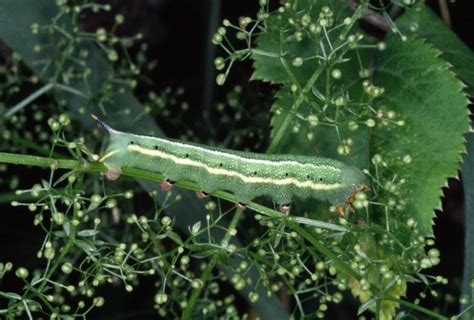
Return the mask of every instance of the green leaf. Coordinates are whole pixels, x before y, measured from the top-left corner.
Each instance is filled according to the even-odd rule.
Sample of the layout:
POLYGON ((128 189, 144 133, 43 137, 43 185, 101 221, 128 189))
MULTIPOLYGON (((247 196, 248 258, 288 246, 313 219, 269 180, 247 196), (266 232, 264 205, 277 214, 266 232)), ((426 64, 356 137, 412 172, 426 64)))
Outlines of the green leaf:
MULTIPOLYGON (((319 64, 317 56, 321 56, 330 51, 329 45, 324 35, 317 35, 308 34, 309 30, 308 24, 317 20, 323 6, 330 8, 334 13, 334 19, 338 22, 342 18, 352 15, 345 6, 338 2, 326 0, 318 1, 302 0, 295 2, 292 8, 288 8, 283 12, 274 12, 266 22, 266 30, 259 35, 256 41, 256 46, 252 53, 252 58, 254 62, 254 70, 252 78, 264 81, 281 84, 304 84, 311 76, 319 64), (310 16, 311 20, 304 26, 301 21, 304 15, 310 16), (299 59, 303 59, 303 64, 292 63, 299 59), (290 18, 297 21, 293 24, 289 23, 290 18), (293 19, 296 15, 300 19, 293 19), (321 37, 320 41, 314 40, 321 37), (322 47, 326 48, 323 53, 322 47)), ((337 32, 329 35, 331 42, 335 42, 337 32)))
POLYGON ((18 301, 22 299, 21 296, 15 293, 11 292, 4 292, 0 291, 0 296, 4 297, 8 299, 14 300, 18 300, 18 301))
POLYGON ((77 239, 75 239, 74 242, 75 245, 84 251, 87 255, 91 255, 93 253, 97 251, 97 249, 91 244, 89 242, 77 239))
POLYGON ((175 242, 180 245, 183 245, 183 242, 180 236, 175 232, 171 231, 167 231, 166 234, 167 236, 175 242))
POLYGON ((424 38, 428 41, 436 48, 441 51, 441 57, 447 61, 452 65, 452 70, 456 73, 458 77, 468 85, 467 92, 474 97, 474 55, 472 51, 430 8, 423 6, 419 8, 410 9, 397 20, 397 25, 401 31, 407 34, 415 34, 424 38))
POLYGON ((77 235, 81 237, 91 237, 96 235, 100 232, 94 229, 86 229, 78 232, 77 235))
POLYGON ((362 168, 367 167, 369 155, 367 130, 361 128, 356 132, 349 132, 347 123, 336 123, 335 119, 344 119, 334 101, 339 98, 344 98, 350 103, 361 102, 362 87, 355 85, 361 82, 359 75, 360 63, 367 65, 370 50, 362 50, 357 52, 350 50, 344 53, 338 51, 336 59, 327 58, 331 53, 333 48, 337 47, 348 31, 352 34, 360 30, 356 27, 349 25, 313 35, 300 21, 307 20, 316 24, 324 5, 334 12, 334 25, 338 25, 345 18, 352 17, 352 21, 356 21, 357 13, 353 14, 342 3, 331 1, 321 1, 316 4, 312 1, 298 1, 295 8, 287 9, 282 13, 273 13, 268 21, 266 31, 257 37, 257 48, 252 56, 254 60, 254 71, 253 78, 285 85, 277 92, 275 102, 272 107, 271 134, 271 143, 268 149, 269 153, 288 153, 321 156, 339 159, 362 168), (342 139, 351 138, 354 143, 351 154, 345 157, 338 154, 337 149, 342 139), (331 79, 331 72, 335 67, 343 74, 340 80, 331 79), (302 64, 294 64, 295 58, 303 60, 302 64), (290 17, 297 22, 289 23, 290 17))
POLYGON ((372 298, 368 300, 361 305, 360 305, 358 309, 357 314, 359 316, 363 313, 368 309, 375 306, 377 299, 376 298, 372 298))
MULTIPOLYGON (((368 131, 366 127, 362 127, 353 133, 345 126, 330 126, 322 124, 315 126, 311 123, 311 119, 319 108, 318 101, 310 96, 306 98, 296 114, 288 120, 290 114, 292 114, 291 108, 298 96, 283 88, 276 94, 276 99, 272 107, 272 117, 271 124, 273 128, 272 135, 282 127, 284 121, 290 121, 288 128, 281 139, 275 152, 321 156, 340 160, 352 165, 362 168, 366 168, 369 161, 369 144, 368 131), (341 141, 341 138, 350 138, 355 142, 351 152, 348 156, 342 156, 337 152, 337 148, 341 141)), ((348 72, 348 81, 354 79, 349 76, 348 72)), ((344 68, 343 72, 348 70, 348 68, 344 68)))
POLYGON ((406 211, 415 219, 421 232, 425 236, 432 235, 432 221, 435 209, 440 208, 441 187, 445 186, 448 177, 457 175, 460 161, 460 153, 465 150, 464 135, 469 129, 469 122, 466 96, 462 91, 463 86, 450 69, 448 63, 439 58, 439 52, 427 43, 417 38, 410 38, 406 41, 402 41, 399 36, 393 34, 387 37, 387 50, 380 55, 375 66, 375 83, 384 86, 385 92, 378 101, 378 107, 384 106, 396 112, 407 123, 402 127, 393 127, 374 131, 374 153, 379 153, 386 159, 392 159, 391 168, 402 178, 407 179, 400 191, 402 198, 407 201, 406 211), (411 157, 411 161, 404 161, 407 157, 411 157))

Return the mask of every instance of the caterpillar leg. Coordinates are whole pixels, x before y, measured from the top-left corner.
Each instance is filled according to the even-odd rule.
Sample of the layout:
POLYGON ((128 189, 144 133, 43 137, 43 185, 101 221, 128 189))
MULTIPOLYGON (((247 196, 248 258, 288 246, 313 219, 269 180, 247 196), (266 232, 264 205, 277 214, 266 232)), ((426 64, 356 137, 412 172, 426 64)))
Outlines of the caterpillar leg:
POLYGON ((118 179, 121 176, 122 172, 120 169, 108 169, 105 175, 106 179, 110 181, 114 181, 118 179))
POLYGON ((209 196, 209 193, 208 193, 204 191, 196 191, 196 195, 198 199, 203 199, 209 196))
POLYGON ((236 205, 237 209, 242 210, 240 211, 244 211, 246 208, 246 204, 245 204, 241 202, 236 202, 236 205))
POLYGON ((355 213, 355 211, 351 203, 346 203, 348 204, 341 204, 336 206, 336 210, 339 214, 341 218, 345 218, 346 207, 351 213, 355 213))
POLYGON ((336 208, 337 212, 339 213, 340 217, 344 218, 345 217, 345 213, 346 205, 344 204, 340 204, 342 205, 337 205, 336 208))
POLYGON ((175 182, 176 181, 169 180, 171 179, 166 179, 160 183, 160 189, 165 192, 167 192, 171 191, 175 182))
POLYGON ((352 205, 358 192, 365 192, 369 190, 368 186, 364 185, 362 185, 358 191, 355 191, 350 194, 347 200, 347 203, 343 204, 336 205, 336 209, 341 217, 345 217, 345 209, 348 208, 352 214, 353 213, 355 212, 353 205, 352 205))
POLYGON ((290 213, 291 209, 291 203, 288 203, 280 205, 279 211, 284 214, 287 215, 290 213))
POLYGON ((353 192, 349 195, 348 200, 348 204, 352 206, 353 201, 354 203, 355 197, 355 196, 357 192, 353 192))

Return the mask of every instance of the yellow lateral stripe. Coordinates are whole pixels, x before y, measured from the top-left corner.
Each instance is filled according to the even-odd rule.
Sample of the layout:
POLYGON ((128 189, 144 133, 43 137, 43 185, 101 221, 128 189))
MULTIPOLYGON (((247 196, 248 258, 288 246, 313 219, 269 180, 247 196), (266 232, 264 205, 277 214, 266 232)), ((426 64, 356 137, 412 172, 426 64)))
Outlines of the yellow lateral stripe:
POLYGON ((159 150, 152 150, 140 147, 140 146, 134 144, 127 146, 128 150, 137 152, 141 154, 169 160, 176 164, 197 167, 205 169, 208 172, 212 174, 237 177, 245 183, 269 183, 279 185, 294 185, 301 188, 309 188, 316 191, 329 190, 333 190, 342 187, 342 184, 338 183, 331 184, 317 183, 310 181, 300 181, 294 178, 276 179, 257 177, 249 177, 237 172, 219 168, 210 167, 203 163, 187 158, 180 158, 159 150))
POLYGON ((210 156, 222 156, 228 159, 233 159, 237 161, 241 161, 245 163, 259 164, 263 164, 273 166, 298 165, 304 167, 313 167, 322 168, 326 170, 330 170, 338 174, 339 169, 329 165, 317 165, 309 163, 302 163, 294 160, 290 160, 272 161, 261 159, 253 159, 233 154, 198 146, 176 141, 172 141, 155 137, 146 136, 138 135, 133 135, 138 138, 142 138, 150 140, 155 140, 161 143, 167 144, 173 146, 187 148, 200 152, 208 154, 210 156))
POLYGON ((118 150, 113 150, 109 152, 102 156, 98 161, 98 162, 102 162, 106 160, 108 158, 115 154, 116 153, 120 151, 118 150))

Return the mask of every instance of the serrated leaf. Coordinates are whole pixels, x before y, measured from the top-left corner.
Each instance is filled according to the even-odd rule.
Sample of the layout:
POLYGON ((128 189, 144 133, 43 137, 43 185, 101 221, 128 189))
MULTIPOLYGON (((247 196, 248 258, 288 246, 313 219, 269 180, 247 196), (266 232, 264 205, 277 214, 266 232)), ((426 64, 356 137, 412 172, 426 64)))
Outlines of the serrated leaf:
MULTIPOLYGON (((352 13, 341 3, 330 1, 298 1, 295 11, 279 13, 271 17, 267 25, 267 30, 257 38, 257 49, 253 56, 255 69, 253 78, 284 84, 283 88, 277 93, 275 102, 272 107, 271 134, 271 143, 268 153, 288 153, 321 156, 335 158, 360 167, 366 167, 369 159, 367 130, 361 129, 356 132, 349 132, 347 126, 334 125, 332 121, 337 118, 337 108, 333 101, 340 96, 350 102, 359 100, 363 91, 361 86, 353 85, 361 82, 359 77, 360 63, 366 64, 370 51, 359 51, 357 57, 354 50, 347 52, 336 65, 343 76, 338 80, 329 81, 331 69, 330 63, 318 59, 303 60, 309 57, 325 56, 331 53, 329 42, 335 45, 339 40, 339 36, 344 33, 343 29, 317 35, 309 35, 299 22, 289 23, 289 17, 297 16, 302 19, 309 16, 311 21, 316 24, 323 6, 329 7, 334 13, 335 24, 340 23, 343 18, 351 17, 352 13), (354 145, 349 156, 343 158, 336 150, 342 139, 349 137, 353 140, 354 145), (316 125, 310 118, 320 117, 323 113, 328 119, 319 119, 320 124, 316 125), (292 64, 295 58, 302 58, 304 63, 298 66, 292 64), (302 35, 300 41, 293 39, 299 31, 302 35), (297 90, 291 90, 291 85, 296 85, 297 90)), ((353 26, 350 32, 358 32, 357 26, 353 26)))
MULTIPOLYGON (((306 95, 304 100, 296 111, 292 109, 299 96, 284 87, 276 93, 276 99, 272 107, 272 139, 274 139, 277 131, 281 130, 284 122, 289 120, 288 126, 279 142, 275 152, 321 156, 340 160, 360 168, 366 168, 369 161, 369 137, 367 127, 361 125, 357 131, 350 131, 346 122, 336 127, 320 123, 328 121, 318 118, 318 124, 311 123, 311 118, 318 114, 323 106, 321 99, 312 93, 306 95), (337 152, 337 148, 343 138, 352 138, 353 146, 349 155, 343 157, 337 152)), ((362 93, 362 80, 358 76, 359 65, 353 62, 357 58, 348 55, 349 62, 337 65, 344 76, 336 84, 347 93, 345 98, 349 101, 360 101, 362 93)), ((324 113, 328 116, 335 117, 336 107, 331 104, 324 113)), ((313 92, 316 87, 325 92, 326 81, 320 81, 314 85, 313 92)), ((368 57, 362 57, 363 61, 368 57)))
POLYGON ((439 53, 433 47, 419 39, 410 38, 403 42, 398 35, 391 35, 386 38, 387 50, 381 53, 375 66, 375 83, 384 86, 385 92, 377 104, 395 111, 407 123, 402 127, 391 127, 392 129, 375 130, 373 152, 382 154, 386 158, 394 162, 392 168, 400 178, 406 178, 406 183, 400 188, 401 195, 407 202, 407 210, 417 222, 422 235, 427 236, 432 234, 432 221, 435 209, 440 207, 441 188, 446 184, 447 177, 456 175, 460 161, 460 153, 465 150, 464 135, 469 129, 469 122, 466 96, 462 93, 462 84, 449 69, 449 65, 438 57, 439 53), (408 155, 412 161, 402 161, 408 155))
MULTIPOLYGON (((345 17, 352 15, 341 3, 327 0, 319 1, 302 0, 294 3, 294 5, 283 12, 274 12, 266 22, 266 30, 257 37, 256 46, 252 53, 252 57, 254 61, 254 71, 251 78, 281 84, 292 84, 299 83, 303 85, 311 76, 314 70, 319 64, 316 56, 325 54, 321 47, 328 45, 323 36, 321 43, 313 40, 318 36, 307 36, 308 28, 297 28, 289 22, 289 19, 297 20, 302 19, 304 14, 311 16, 311 22, 315 22, 318 18, 322 7, 326 6, 333 11, 336 21, 341 15, 345 17), (296 59, 302 59, 304 64, 293 63, 296 59), (303 36, 299 38, 298 32, 302 32, 303 36), (299 19, 293 18, 297 15, 299 19)), ((300 24, 300 21, 296 21, 295 25, 300 24)))
MULTIPOLYGON (((314 127, 307 118, 314 116, 315 104, 318 102, 307 99, 299 109, 297 114, 290 121, 289 128, 279 142, 276 152, 320 156, 341 160, 349 164, 363 168, 367 167, 369 155, 369 141, 367 128, 360 128, 355 132, 350 132, 347 127, 338 126, 337 131, 335 126, 318 125, 314 127), (340 143, 342 137, 350 137, 354 142, 354 146, 349 156, 341 156, 337 151, 337 147, 340 143)), ((288 115, 291 107, 297 97, 289 91, 282 88, 277 94, 276 99, 272 107, 273 116, 271 122, 272 128, 272 134, 282 126, 283 121, 288 121, 288 115)))
POLYGON ((470 95, 474 97, 474 53, 429 7, 423 6, 419 8, 410 9, 397 20, 397 25, 401 31, 407 34, 415 34, 424 38, 428 41, 436 48, 441 51, 441 57, 451 64, 453 70, 461 80, 465 82, 468 86, 467 90, 470 95))

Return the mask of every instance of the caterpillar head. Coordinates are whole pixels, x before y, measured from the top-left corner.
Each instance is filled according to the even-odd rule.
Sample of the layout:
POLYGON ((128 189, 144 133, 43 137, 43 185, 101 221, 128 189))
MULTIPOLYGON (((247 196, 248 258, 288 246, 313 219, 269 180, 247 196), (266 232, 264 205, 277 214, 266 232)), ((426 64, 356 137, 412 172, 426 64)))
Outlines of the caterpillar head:
POLYGON ((352 190, 353 191, 368 191, 368 184, 367 179, 364 173, 359 169, 355 167, 351 166, 346 166, 343 170, 342 175, 343 179, 342 183, 347 186, 349 186, 352 190))
MULTIPOLYGON (((124 137, 128 135, 112 128, 104 122, 99 119, 96 115, 92 114, 91 113, 91 117, 100 124, 103 129, 109 134, 108 143, 103 155, 100 157, 98 161, 104 163, 110 172, 120 172, 122 163, 124 163, 124 159, 126 156, 126 150, 128 139, 124 137)), ((109 180, 115 180, 114 178, 109 180)))

